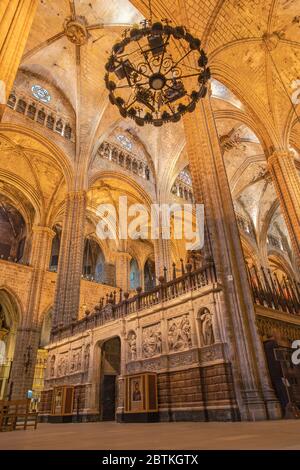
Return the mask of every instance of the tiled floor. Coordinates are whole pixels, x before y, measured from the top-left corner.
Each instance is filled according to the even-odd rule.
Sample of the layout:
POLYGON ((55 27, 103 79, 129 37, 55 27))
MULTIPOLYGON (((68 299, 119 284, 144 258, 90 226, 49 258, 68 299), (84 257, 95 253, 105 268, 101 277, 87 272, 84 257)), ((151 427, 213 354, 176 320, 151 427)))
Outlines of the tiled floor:
POLYGON ((251 423, 160 423, 138 424, 119 424, 112 422, 106 422, 79 424, 40 424, 36 430, 6 432, 0 434, 0 449, 103 449, 107 450, 146 449, 159 449, 163 450, 190 449, 300 449, 300 420, 282 420, 251 423))

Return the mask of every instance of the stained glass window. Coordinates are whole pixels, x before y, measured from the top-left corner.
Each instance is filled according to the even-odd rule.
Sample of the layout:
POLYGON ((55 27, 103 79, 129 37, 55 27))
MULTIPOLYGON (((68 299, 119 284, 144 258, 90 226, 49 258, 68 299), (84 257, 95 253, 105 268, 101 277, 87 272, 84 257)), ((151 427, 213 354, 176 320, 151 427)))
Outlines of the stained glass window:
POLYGON ((188 168, 187 167, 179 173, 178 178, 185 183, 190 186, 192 186, 192 182, 190 173, 188 168))
POLYGON ((32 88, 32 95, 38 100, 44 103, 49 103, 51 99, 51 96, 47 90, 39 85, 33 85, 32 88))
POLYGON ((116 136, 117 140, 121 143, 121 145, 129 151, 132 150, 132 143, 129 138, 124 135, 121 134, 116 136))

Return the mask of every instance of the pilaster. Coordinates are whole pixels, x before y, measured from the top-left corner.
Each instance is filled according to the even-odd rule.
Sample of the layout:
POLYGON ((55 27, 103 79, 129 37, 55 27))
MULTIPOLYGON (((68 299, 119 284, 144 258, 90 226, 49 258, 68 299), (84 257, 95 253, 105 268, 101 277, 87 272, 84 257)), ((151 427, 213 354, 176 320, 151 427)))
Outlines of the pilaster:
POLYGON ((67 324, 77 319, 79 309, 80 289, 80 285, 82 270, 84 242, 84 231, 86 204, 87 200, 85 191, 74 191, 69 193, 66 198, 64 219, 61 244, 54 304, 53 320, 55 325, 62 323, 67 324))
POLYGON ((279 199, 281 208, 289 233, 296 259, 298 267, 300 267, 300 178, 296 167, 293 153, 289 151, 276 151, 268 158, 268 168, 274 184, 278 199, 279 199))
POLYGON ((120 287, 123 291, 124 292, 129 292, 130 286, 130 263, 131 257, 129 253, 125 252, 116 252, 116 283, 117 287, 120 287))
POLYGON ((33 226, 32 246, 30 260, 33 269, 30 287, 30 292, 26 309, 22 318, 20 326, 17 331, 16 344, 12 366, 10 382, 10 386, 12 391, 12 398, 17 399, 22 399, 26 397, 26 392, 32 387, 36 360, 40 337, 41 322, 40 313, 41 295, 45 272, 49 264, 51 249, 51 243, 55 234, 49 227, 33 226))
POLYGON ((235 216, 232 199, 209 96, 202 99, 193 115, 187 114, 184 119, 188 155, 193 182, 193 188, 196 202, 205 204, 205 212, 207 236, 204 243, 209 244, 208 251, 212 252, 216 268, 218 280, 223 287, 223 291, 220 296, 221 306, 223 312, 225 329, 224 334, 229 347, 229 359, 232 363, 241 415, 246 420, 266 419, 268 414, 273 417, 279 417, 279 405, 270 384, 264 355, 255 324, 255 313, 251 293, 248 283, 242 248, 235 216))
MULTIPOLYGON (((38 3, 38 0, 1 0, 0 11, 0 83, 3 82, 5 94, 5 99, 7 99, 12 88, 20 63, 32 24, 38 3)), ((5 103, 0 103, 0 121, 5 108, 5 103)))
POLYGON ((154 240, 154 253, 155 263, 156 279, 157 277, 156 283, 158 283, 158 278, 164 274, 164 268, 167 267, 167 278, 168 280, 172 278, 172 267, 171 244, 171 240, 167 239, 160 238, 158 240, 154 240))

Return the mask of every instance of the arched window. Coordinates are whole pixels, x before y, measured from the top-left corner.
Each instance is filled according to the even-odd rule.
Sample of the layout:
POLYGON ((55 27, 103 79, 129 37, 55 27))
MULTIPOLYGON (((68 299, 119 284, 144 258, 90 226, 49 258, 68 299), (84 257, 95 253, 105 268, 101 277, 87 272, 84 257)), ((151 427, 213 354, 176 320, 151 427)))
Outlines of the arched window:
POLYGON ((146 164, 145 171, 145 176, 147 180, 150 180, 150 171, 148 166, 146 164))
POLYGON ((66 124, 64 130, 64 136, 67 140, 71 140, 72 132, 72 130, 69 124, 66 124))
POLYGON ((45 120, 46 116, 46 115, 43 108, 42 109, 38 111, 37 120, 38 123, 44 125, 45 120))
POLYGON ((121 151, 119 154, 119 165, 123 166, 124 164, 124 155, 121 151))
POLYGON ((140 274, 137 261, 135 259, 131 259, 130 264, 130 289, 135 289, 140 286, 140 274))
POLYGON ((16 97, 13 91, 9 96, 7 103, 8 107, 11 107, 9 108, 14 109, 16 102, 16 97))
POLYGON ((50 338, 52 322, 52 308, 45 314, 44 318, 41 331, 40 342, 39 346, 40 348, 44 348, 50 342, 50 338))
POLYGON ((61 238, 61 228, 59 225, 55 225, 53 229, 55 231, 55 235, 52 241, 52 246, 50 262, 50 270, 55 271, 57 270, 59 257, 61 238))
POLYGON ((138 172, 138 165, 136 160, 134 159, 132 163, 132 170, 135 174, 136 173, 138 172))
POLYGON ((149 259, 148 258, 144 266, 144 283, 145 291, 148 291, 155 287, 155 264, 153 260, 149 259))
POLYGON ((36 112, 37 110, 35 105, 34 104, 30 104, 32 105, 29 105, 27 111, 27 115, 30 119, 34 120, 35 118, 36 112))
POLYGON ((46 127, 52 130, 53 130, 54 126, 54 120, 53 116, 49 115, 47 118, 47 120, 46 127))
POLYGON ((97 282, 103 283, 105 280, 105 259, 103 254, 101 250, 100 251, 97 258, 95 268, 95 278, 97 282))
POLYGON ((5 259, 10 258, 17 261, 21 260, 23 253, 26 234, 26 225, 22 215, 20 213, 15 207, 11 205, 8 199, 4 196, 0 196, 0 255, 5 259))
POLYGON ((105 258, 103 253, 100 247, 96 241, 89 238, 85 240, 83 260, 83 269, 82 274, 87 277, 100 283, 104 283, 106 275, 105 274, 105 258))
POLYGON ((61 119, 60 119, 56 122, 55 131, 57 132, 61 134, 62 134, 63 128, 63 124, 61 119))
POLYGON ((22 114, 25 114, 26 106, 27 106, 26 102, 22 99, 19 99, 18 103, 17 104, 16 111, 22 114))

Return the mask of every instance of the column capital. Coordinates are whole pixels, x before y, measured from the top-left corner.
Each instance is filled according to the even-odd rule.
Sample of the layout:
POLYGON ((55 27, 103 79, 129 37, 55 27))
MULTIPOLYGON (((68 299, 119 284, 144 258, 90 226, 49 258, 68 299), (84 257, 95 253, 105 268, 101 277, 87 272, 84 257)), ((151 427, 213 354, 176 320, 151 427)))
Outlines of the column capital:
POLYGON ((118 251, 117 251, 113 254, 115 254, 116 259, 119 258, 123 257, 128 259, 130 261, 132 257, 128 252, 118 251))
POLYGON ((287 159, 294 160, 295 158, 295 157, 294 153, 290 150, 275 150, 271 156, 269 157, 267 161, 268 165, 272 165, 278 162, 279 159, 287 159))
POLYGON ((81 199, 85 199, 87 195, 87 191, 85 190, 72 190, 67 193, 66 198, 71 199, 69 200, 81 199))
POLYGON ((49 237, 54 238, 55 234, 55 233, 50 227, 35 225, 32 228, 32 232, 35 234, 41 234, 43 233, 48 235, 49 237))

